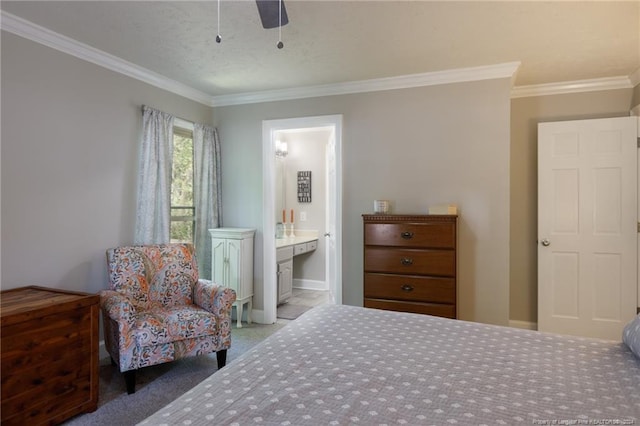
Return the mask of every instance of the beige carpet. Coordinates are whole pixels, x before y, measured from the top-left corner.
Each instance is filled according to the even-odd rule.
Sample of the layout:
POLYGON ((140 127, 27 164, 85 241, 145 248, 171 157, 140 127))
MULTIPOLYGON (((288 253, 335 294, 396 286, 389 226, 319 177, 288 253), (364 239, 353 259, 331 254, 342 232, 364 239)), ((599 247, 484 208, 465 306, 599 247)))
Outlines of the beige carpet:
MULTIPOLYGON (((129 426, 137 424, 187 391, 206 378, 217 371, 217 363, 215 354, 180 360, 170 363, 144 368, 138 371, 136 379, 136 393, 127 395, 123 376, 117 368, 112 366, 108 358, 102 359, 100 367, 99 398, 98 408, 95 412, 78 415, 68 421, 63 425, 82 426, 129 426)), ((288 323, 289 319, 279 319, 275 324, 269 325, 243 323, 242 329, 237 329, 234 321, 232 327, 232 345, 228 352, 227 363, 231 362, 245 352, 288 323)), ((298 312, 296 317, 313 306, 323 303, 327 298, 327 292, 294 289, 294 297, 288 302, 301 307, 295 308, 298 312)))
MULTIPOLYGON (((217 371, 216 354, 183 359, 169 363, 143 368, 137 372, 135 394, 127 395, 123 376, 116 367, 112 366, 108 357, 101 360, 100 371, 98 408, 95 412, 78 415, 62 424, 77 426, 128 426, 137 424, 187 391, 217 371)), ((288 321, 282 320, 273 325, 249 324, 244 323, 241 329, 232 328, 232 345, 228 352, 227 363, 232 361, 268 336, 286 325, 288 321)))

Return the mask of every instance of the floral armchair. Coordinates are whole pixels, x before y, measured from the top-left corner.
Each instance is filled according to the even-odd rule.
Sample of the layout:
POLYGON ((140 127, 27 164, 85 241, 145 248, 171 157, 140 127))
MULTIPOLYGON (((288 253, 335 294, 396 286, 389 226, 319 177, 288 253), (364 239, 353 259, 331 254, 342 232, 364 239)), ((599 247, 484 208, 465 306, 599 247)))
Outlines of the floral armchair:
POLYGON ((121 247, 106 250, 110 290, 100 291, 104 328, 105 345, 113 363, 118 365, 124 376, 128 394, 135 393, 135 371, 139 368, 167 362, 186 357, 216 352, 218 368, 222 368, 226 362, 226 352, 231 343, 231 307, 237 296, 233 290, 199 278, 193 246, 189 244, 162 244, 154 245, 121 247))

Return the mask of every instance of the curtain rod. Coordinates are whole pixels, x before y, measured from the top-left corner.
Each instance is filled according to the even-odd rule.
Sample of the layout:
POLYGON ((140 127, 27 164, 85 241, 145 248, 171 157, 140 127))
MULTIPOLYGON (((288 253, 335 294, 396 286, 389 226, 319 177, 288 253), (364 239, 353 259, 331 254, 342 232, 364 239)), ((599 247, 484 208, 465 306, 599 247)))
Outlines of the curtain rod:
MULTIPOLYGON (((173 114, 171 114, 174 118, 191 124, 192 125, 196 124, 195 122, 181 117, 176 116, 173 114)), ((141 107, 142 110, 144 110, 144 108, 148 108, 165 113, 169 114, 171 113, 168 113, 159 109, 148 106, 143 104, 141 107)))

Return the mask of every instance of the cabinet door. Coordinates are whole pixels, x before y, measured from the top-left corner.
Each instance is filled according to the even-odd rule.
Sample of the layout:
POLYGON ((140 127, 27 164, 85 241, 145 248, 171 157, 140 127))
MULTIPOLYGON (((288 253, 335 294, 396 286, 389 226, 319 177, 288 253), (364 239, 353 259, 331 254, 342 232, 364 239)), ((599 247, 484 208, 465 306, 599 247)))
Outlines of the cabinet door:
POLYGON ((292 278, 293 260, 291 259, 286 261, 278 263, 278 303, 284 302, 284 301, 292 296, 292 278))
POLYGON ((243 260, 242 257, 242 240, 227 240, 228 273, 229 287, 236 291, 237 299, 241 299, 245 297, 242 286, 241 285, 243 260))
POLYGON ((215 283, 219 285, 225 286, 229 286, 228 280, 225 273, 226 259, 225 253, 226 239, 218 239, 214 238, 212 241, 212 275, 211 280, 215 283))

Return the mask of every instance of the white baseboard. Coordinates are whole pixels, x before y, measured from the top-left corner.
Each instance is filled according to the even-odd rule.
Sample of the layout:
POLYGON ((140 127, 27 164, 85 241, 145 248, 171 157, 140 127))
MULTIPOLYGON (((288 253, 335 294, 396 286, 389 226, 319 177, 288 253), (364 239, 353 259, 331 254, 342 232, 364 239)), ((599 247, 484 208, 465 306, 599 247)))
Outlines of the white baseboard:
POLYGON ((326 281, 313 280, 303 279, 293 279, 293 288, 309 290, 327 291, 329 290, 328 285, 326 281))
POLYGON ((270 324, 265 321, 265 315, 263 310, 259 310, 253 309, 252 312, 252 322, 254 322, 260 324, 270 324))
POLYGON ((533 322, 522 321, 516 320, 509 320, 509 326, 511 327, 530 330, 537 330, 538 328, 537 323, 533 322))

